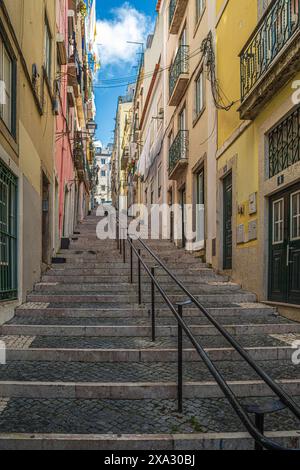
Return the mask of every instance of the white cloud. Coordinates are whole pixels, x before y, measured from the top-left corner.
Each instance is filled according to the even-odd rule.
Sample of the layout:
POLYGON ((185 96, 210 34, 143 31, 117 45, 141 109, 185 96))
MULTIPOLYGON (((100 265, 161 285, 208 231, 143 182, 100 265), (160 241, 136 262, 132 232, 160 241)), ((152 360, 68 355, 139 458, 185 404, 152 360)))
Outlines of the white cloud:
POLYGON ((109 20, 101 20, 97 21, 97 43, 102 45, 99 46, 101 61, 102 65, 114 65, 122 63, 132 63, 136 61, 137 46, 132 45, 127 43, 127 41, 142 42, 144 43, 153 26, 151 19, 131 6, 127 1, 120 7, 112 10, 113 15, 113 19, 109 20))

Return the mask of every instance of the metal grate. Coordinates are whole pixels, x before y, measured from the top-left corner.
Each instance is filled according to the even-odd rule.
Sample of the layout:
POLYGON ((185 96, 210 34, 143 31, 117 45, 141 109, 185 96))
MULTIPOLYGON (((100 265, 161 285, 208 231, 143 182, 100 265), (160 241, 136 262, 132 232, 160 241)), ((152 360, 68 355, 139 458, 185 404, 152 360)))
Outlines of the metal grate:
POLYGON ((180 131, 179 131, 170 148, 169 153, 169 174, 173 171, 175 167, 180 160, 185 160, 188 158, 188 154, 189 132, 187 131, 182 130, 180 131))
POLYGON ((241 64, 241 96, 243 101, 246 96, 252 89, 260 78, 267 72, 274 60, 288 42, 300 28, 300 0, 275 0, 273 5, 266 12, 255 32, 245 47, 241 54, 240 60, 241 64))
POLYGON ((189 46, 180 46, 177 53, 174 61, 170 69, 169 80, 169 94, 171 98, 177 82, 181 74, 189 74, 189 46))
POLYGON ((270 178, 276 175, 295 163, 300 161, 300 107, 299 107, 274 129, 269 134, 269 153, 268 157, 269 165, 269 176, 270 178))
POLYGON ((0 161, 0 300, 12 300, 17 298, 18 293, 17 270, 18 263, 17 260, 17 179, 0 161))

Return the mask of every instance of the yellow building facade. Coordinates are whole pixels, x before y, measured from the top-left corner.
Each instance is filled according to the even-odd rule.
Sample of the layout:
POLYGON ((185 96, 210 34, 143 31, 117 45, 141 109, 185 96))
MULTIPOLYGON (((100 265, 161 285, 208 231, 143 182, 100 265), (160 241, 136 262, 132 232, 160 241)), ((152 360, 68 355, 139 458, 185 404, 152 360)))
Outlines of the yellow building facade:
POLYGON ((34 283, 40 279, 41 269, 41 258, 46 265, 50 262, 52 251, 53 187, 54 162, 53 158, 55 119, 53 107, 53 79, 56 73, 55 54, 56 15, 55 4, 52 0, 11 0, 0 2, 1 80, 4 85, 6 96, 1 105, 0 133, 1 193, 1 237, 2 247, 1 270, 1 321, 11 315, 16 304, 25 299, 27 292, 31 290, 34 283))
POLYGON ((300 220, 299 109, 299 103, 295 98, 295 88, 299 79, 299 40, 300 34, 299 3, 287 0, 275 0, 270 2, 242 0, 238 2, 218 0, 216 15, 216 47, 218 80, 221 92, 227 101, 230 109, 218 111, 217 190, 217 248, 218 268, 228 273, 245 287, 257 293, 259 299, 288 304, 300 304, 299 257, 300 220))

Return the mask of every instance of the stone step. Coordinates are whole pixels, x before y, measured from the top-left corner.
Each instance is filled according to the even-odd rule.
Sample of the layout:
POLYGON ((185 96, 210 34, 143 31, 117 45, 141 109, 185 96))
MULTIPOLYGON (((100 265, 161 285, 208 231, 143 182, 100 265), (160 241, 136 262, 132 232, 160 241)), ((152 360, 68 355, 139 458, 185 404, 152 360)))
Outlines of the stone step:
MULTIPOLYGON (((89 326, 67 325, 25 325, 5 324, 0 329, 1 335, 17 335, 40 336, 55 336, 104 337, 110 336, 123 337, 151 337, 151 326, 89 326)), ((248 335, 279 334, 300 333, 300 324, 286 323, 275 324, 225 325, 227 332, 233 335, 248 335)), ((220 336, 218 331, 213 325, 196 325, 188 324, 193 334, 199 336, 220 336)), ((156 329, 157 336, 164 337, 172 336, 177 337, 178 331, 177 326, 162 326, 158 325, 156 329)))
MULTIPOLYGON (((149 426, 145 425, 146 433, 132 434, 125 433, 121 435, 117 429, 116 434, 110 433, 102 434, 91 432, 88 423, 95 422, 94 408, 90 416, 85 412, 82 428, 86 427, 86 434, 72 434, 74 427, 67 433, 47 433, 32 431, 28 433, 20 432, 16 433, 12 432, 0 434, 0 450, 65 450, 116 451, 158 451, 186 451, 191 449, 196 450, 253 450, 254 446, 253 439, 245 432, 221 432, 203 433, 195 432, 183 433, 175 418, 175 425, 169 418, 170 426, 169 434, 160 433, 161 425, 158 420, 157 427, 158 431, 154 434, 147 433, 149 426)), ((299 431, 281 431, 266 432, 266 436, 275 442, 287 448, 293 449, 300 447, 299 431)), ((43 425, 37 421, 42 414, 40 411, 30 429, 51 429, 50 423, 43 425)), ((42 400, 38 400, 37 405, 48 417, 50 412, 48 399, 44 405, 42 400)), ((53 424, 54 429, 67 429, 65 422, 58 417, 53 424)), ((28 410, 18 414, 18 422, 27 424, 28 410)), ((14 399, 12 406, 14 414, 16 408, 22 408, 14 399)), ((70 411, 69 421, 75 412, 75 402, 74 404, 74 412, 69 401, 70 411)), ((102 416, 99 416, 99 423, 105 422, 102 416)), ((162 413, 162 424, 167 420, 162 413)), ((130 423, 126 415, 123 422, 130 423)), ((32 399, 31 405, 34 410, 35 403, 32 399)), ((63 403, 59 402, 53 405, 57 407, 63 403)), ((19 429, 13 425, 8 429, 19 429)), ((189 420, 195 423, 193 415, 189 420)), ((192 428, 199 427, 194 423, 192 428)), ((102 411, 104 406, 99 405, 102 411)), ((98 413, 96 417, 98 424, 98 413)))
MULTIPOLYGON (((111 283, 115 278, 115 274, 107 275, 101 274, 103 275, 96 274, 86 275, 70 274, 68 270, 55 271, 55 275, 52 270, 42 277, 43 282, 58 282, 62 284, 68 284, 79 283, 83 284, 90 283, 111 283)), ((214 275, 210 274, 206 276, 204 272, 196 275, 185 275, 184 280, 184 285, 192 285, 203 282, 209 282, 216 281, 227 282, 227 278, 225 281, 223 276, 214 275)), ((157 275, 156 277, 162 286, 166 285, 170 285, 170 280, 167 276, 157 275)), ((128 283, 130 279, 130 273, 122 273, 124 274, 119 274, 118 279, 121 283, 126 282, 128 283)), ((150 282, 150 278, 146 279, 143 275, 143 284, 147 282, 148 286, 150 282)), ((134 276, 135 285, 136 283, 136 276, 134 276)), ((182 281, 182 274, 179 279, 182 281)))
MULTIPOLYGON (((125 382, 119 383, 115 382, 36 382, 26 381, 0 381, 0 397, 5 398, 46 398, 51 399, 55 398, 82 399, 136 400, 147 399, 176 399, 177 395, 177 382, 125 382)), ((269 397, 271 393, 269 387, 259 380, 246 380, 242 381, 228 381, 228 385, 236 396, 245 398, 256 397, 269 397)), ((183 388, 183 394, 186 399, 217 398, 223 397, 222 392, 217 384, 213 381, 203 382, 185 382, 183 388)), ((280 386, 291 395, 300 396, 300 379, 284 380, 277 381, 280 386)))
MULTIPOLYGON (((136 337, 132 336, 126 337, 121 337, 111 336, 107 337, 67 336, 32 336, 16 335, 12 336, 2 335, 0 338, 6 344, 8 348, 13 348, 20 347, 25 349, 29 348, 50 349, 146 349, 162 349, 177 348, 177 336, 160 337, 158 335, 154 343, 150 337, 136 337)), ((282 337, 277 335, 272 336, 263 334, 257 335, 243 335, 234 337, 244 348, 255 347, 280 347, 290 345, 286 340, 286 336, 282 337)), ((231 346, 226 339, 220 336, 204 336, 195 338, 203 348, 227 348, 231 346)), ((192 348, 191 342, 184 335, 183 340, 183 346, 186 348, 192 348)))
MULTIPOLYGON (((137 301, 137 293, 123 293, 111 295, 105 293, 99 294, 93 292, 81 294, 76 292, 68 292, 57 294, 46 293, 42 294, 34 292, 27 296, 27 302, 45 302, 66 303, 70 302, 75 303, 96 303, 100 304, 109 303, 133 303, 137 301)), ((195 296, 201 303, 210 302, 220 303, 241 302, 254 302, 256 298, 255 294, 239 292, 225 293, 217 293, 209 294, 205 293, 195 296)), ((171 302, 176 303, 187 299, 185 294, 177 295, 173 294, 170 297, 171 302)), ((142 303, 148 303, 151 301, 151 293, 144 293, 142 297, 142 303)), ((165 305, 165 301, 159 296, 156 300, 156 305, 165 305)))
MULTIPOLYGON (((42 361, 81 362, 101 363, 106 362, 115 362, 119 363, 126 362, 145 363, 154 362, 173 362, 177 363, 178 357, 178 353, 176 348, 162 349, 33 349, 35 348, 23 349, 7 349, 6 354, 7 361, 31 361, 38 362, 42 361)), ((262 347, 246 348, 246 350, 256 361, 274 361, 278 360, 291 362, 292 355, 295 351, 292 347, 286 346, 280 347, 262 347)), ((206 348, 205 350, 213 361, 244 361, 236 351, 231 348, 206 348)), ((184 362, 191 362, 202 361, 195 349, 184 348, 183 353, 183 358, 184 362)))
MULTIPOLYGON (((62 277, 79 276, 98 276, 111 279, 117 274, 120 275, 121 280, 125 275, 129 280, 130 272, 130 268, 115 268, 113 264, 108 268, 102 270, 101 266, 96 268, 90 267, 90 262, 88 267, 83 268, 73 265, 71 268, 67 265, 63 265, 63 267, 59 267, 59 265, 53 266, 47 273, 47 275, 62 277)), ((225 281, 229 278, 215 274, 211 269, 205 268, 198 270, 175 270, 174 274, 182 281, 186 280, 192 282, 198 279, 208 279, 220 281, 225 281)), ((156 273, 156 278, 162 281, 170 279, 168 275, 162 271, 156 273)), ((134 274, 135 283, 137 280, 137 272, 135 269, 134 274)), ((148 279, 144 274, 141 279, 148 279)))
MULTIPOLYGON (((105 383, 127 384, 132 383, 168 384, 177 380, 178 368, 176 362, 120 362, 80 362, 44 361, 40 360, 36 362, 23 360, 17 361, 7 361, 6 365, 1 365, 0 372, 0 383, 8 382, 69 383, 77 382, 90 384, 105 383)), ((289 360, 270 360, 268 361, 257 361, 257 365, 261 366, 264 371, 275 380, 298 380, 300 388, 300 368, 289 360)), ((258 380, 259 378, 255 371, 246 363, 242 367, 238 361, 218 361, 217 368, 227 381, 244 381, 245 383, 258 380)), ((201 360, 193 362, 189 361, 184 364, 183 373, 184 383, 201 383, 214 382, 211 373, 201 360)))
MULTIPOLYGON (((79 283, 65 283, 61 284, 58 282, 48 283, 50 282, 40 282, 35 285, 34 290, 36 292, 58 292, 56 293, 69 291, 84 292, 108 293, 119 292, 118 293, 132 291, 133 293, 137 291, 137 286, 129 283, 121 283, 117 284, 107 283, 85 283, 87 284, 79 283)), ((196 294, 215 292, 221 293, 234 292, 240 290, 240 285, 229 283, 219 283, 217 285, 206 282, 197 282, 192 284, 185 283, 185 285, 191 293, 196 294)), ((164 289, 168 293, 179 293, 183 291, 180 287, 168 284, 162 284, 164 289)), ((142 287, 142 291, 148 293, 151 286, 148 284, 144 283, 142 287)))
MULTIPOLYGON (((149 317, 148 311, 144 306, 142 307, 131 305, 123 308, 119 305, 115 308, 109 308, 97 309, 93 304, 84 308, 76 304, 72 305, 68 304, 64 307, 51 308, 51 304, 33 302, 31 303, 26 303, 16 309, 16 316, 36 316, 40 315, 57 318, 104 318, 108 319, 127 318, 132 318, 134 322, 141 318, 142 320, 149 317)), ((207 307, 209 313, 217 317, 222 316, 230 317, 235 316, 250 316, 255 315, 264 318, 275 315, 275 309, 262 304, 242 304, 232 304, 231 306, 215 307, 207 307)), ((169 309, 161 308, 156 311, 156 317, 166 317, 170 319, 174 318, 173 314, 169 309)), ((192 317, 198 317, 202 315, 196 307, 185 309, 185 315, 192 317)))
MULTIPOLYGON (((68 316, 57 317, 50 314, 35 314, 35 316, 33 311, 32 316, 18 316, 7 322, 8 325, 12 324, 17 325, 73 325, 96 326, 150 326, 150 315, 137 317, 132 316, 112 317, 105 317, 101 316, 97 317, 66 317, 68 316)), ((292 321, 274 314, 259 315, 251 313, 233 316, 218 316, 217 321, 223 325, 240 325, 273 324, 286 324, 295 325, 292 321)), ((211 323, 207 317, 199 313, 197 316, 185 316, 184 319, 188 325, 210 325, 211 323)), ((160 315, 156 317, 156 325, 177 325, 177 319, 173 316, 164 316, 160 315)))

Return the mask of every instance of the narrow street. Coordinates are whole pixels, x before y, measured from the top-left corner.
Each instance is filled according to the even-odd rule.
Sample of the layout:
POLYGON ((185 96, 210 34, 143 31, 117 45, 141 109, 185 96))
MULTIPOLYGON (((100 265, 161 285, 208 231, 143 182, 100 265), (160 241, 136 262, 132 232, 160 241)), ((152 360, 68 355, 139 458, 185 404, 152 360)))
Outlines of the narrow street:
MULTIPOLYGON (((183 413, 177 412, 177 321, 165 305, 160 295, 156 292, 157 338, 152 343, 149 311, 151 299, 149 278, 142 269, 142 305, 138 306, 137 285, 137 263, 134 259, 134 285, 130 284, 129 249, 125 265, 114 241, 96 240, 96 216, 92 215, 81 224, 69 250, 62 250, 58 256, 66 259, 66 264, 56 264, 51 267, 23 305, 17 309, 15 317, 1 328, 1 339, 7 346, 7 364, 0 367, 0 448, 23 448, 46 449, 50 448, 125 449, 154 449, 213 448, 253 448, 253 442, 245 432, 242 425, 187 338, 184 338, 184 386, 183 413)), ((291 335, 300 333, 300 325, 277 315, 273 308, 257 303, 255 296, 217 274, 197 259, 168 242, 151 240, 149 245, 186 286, 251 354, 263 368, 300 402, 300 368, 292 365, 291 356, 293 350, 287 342, 291 335)), ((252 370, 233 350, 196 307, 184 308, 184 318, 199 341, 203 345, 242 403, 265 403, 272 394, 252 370)), ((299 439, 298 423, 286 410, 266 416, 266 429, 287 446, 299 439)), ((155 275, 174 303, 187 299, 162 270, 157 268, 155 275)), ((144 259, 149 267, 153 266, 153 260, 144 253, 144 259)))

